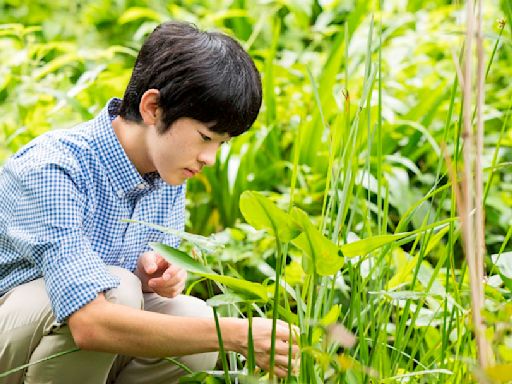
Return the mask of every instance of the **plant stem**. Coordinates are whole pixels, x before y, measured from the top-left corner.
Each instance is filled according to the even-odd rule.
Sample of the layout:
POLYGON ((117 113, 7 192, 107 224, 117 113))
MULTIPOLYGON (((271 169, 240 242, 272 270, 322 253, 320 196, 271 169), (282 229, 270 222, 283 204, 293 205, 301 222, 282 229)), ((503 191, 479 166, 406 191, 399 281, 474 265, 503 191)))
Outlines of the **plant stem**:
MULTIPOLYGON (((217 335, 219 343, 219 350, 223 367, 224 373, 225 383, 230 384, 231 382, 229 373, 229 369, 226 356, 220 327, 218 315, 216 308, 212 306, 216 327, 217 335)), ((213 290, 211 281, 207 279, 207 283, 208 291, 211 298, 213 295, 213 290)))

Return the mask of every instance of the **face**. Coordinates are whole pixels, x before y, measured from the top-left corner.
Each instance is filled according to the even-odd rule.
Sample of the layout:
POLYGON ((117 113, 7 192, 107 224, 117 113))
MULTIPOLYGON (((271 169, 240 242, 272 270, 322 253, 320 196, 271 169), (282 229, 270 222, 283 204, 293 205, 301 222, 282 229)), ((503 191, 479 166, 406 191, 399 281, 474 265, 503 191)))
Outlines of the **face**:
POLYGON ((200 172, 204 166, 210 166, 214 164, 217 151, 222 143, 229 141, 230 137, 228 134, 221 134, 213 132, 208 128, 212 124, 208 124, 189 118, 180 118, 173 123, 168 131, 162 134, 158 133, 156 127, 152 127, 148 130, 147 145, 148 155, 155 169, 166 183, 173 185, 178 185, 200 172))

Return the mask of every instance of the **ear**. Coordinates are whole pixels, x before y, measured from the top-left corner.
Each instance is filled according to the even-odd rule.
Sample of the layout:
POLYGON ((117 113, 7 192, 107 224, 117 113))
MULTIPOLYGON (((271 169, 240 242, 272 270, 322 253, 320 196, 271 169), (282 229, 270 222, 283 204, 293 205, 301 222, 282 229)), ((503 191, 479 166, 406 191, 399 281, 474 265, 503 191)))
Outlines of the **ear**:
POLYGON ((155 89, 149 89, 142 95, 141 100, 139 106, 139 111, 145 125, 156 125, 158 120, 157 119, 157 115, 159 95, 159 90, 155 89))

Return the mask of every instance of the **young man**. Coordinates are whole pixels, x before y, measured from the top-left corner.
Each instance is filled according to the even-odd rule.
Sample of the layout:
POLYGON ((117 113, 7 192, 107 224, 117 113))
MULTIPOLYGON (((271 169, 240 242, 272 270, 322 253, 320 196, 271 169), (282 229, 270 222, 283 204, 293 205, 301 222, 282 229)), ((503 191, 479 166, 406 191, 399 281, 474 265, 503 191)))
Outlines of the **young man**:
MULTIPOLYGON (((152 241, 162 241, 177 247, 179 239, 136 224, 125 223, 120 219, 131 218, 183 230, 185 181, 214 162, 217 150, 221 144, 249 129, 256 118, 261 104, 261 81, 253 62, 237 42, 223 34, 202 32, 187 24, 171 22, 158 26, 141 48, 123 100, 112 99, 96 118, 70 130, 50 132, 32 141, 5 163, 0 175, 0 352, 0 373, 78 347, 78 351, 39 363, 0 379, 0 383, 174 383, 185 372, 162 358, 168 356, 183 356, 181 360, 195 370, 212 369, 217 359, 218 341, 211 311, 201 300, 181 295, 187 274, 150 250, 147 244, 152 241)), ((225 349, 247 354, 247 323, 244 319, 224 318, 220 321, 225 349)), ((264 369, 269 366, 271 319, 254 319, 253 330, 257 364, 264 369)), ((281 376, 287 374, 288 326, 279 322, 277 329, 275 373, 281 376)))

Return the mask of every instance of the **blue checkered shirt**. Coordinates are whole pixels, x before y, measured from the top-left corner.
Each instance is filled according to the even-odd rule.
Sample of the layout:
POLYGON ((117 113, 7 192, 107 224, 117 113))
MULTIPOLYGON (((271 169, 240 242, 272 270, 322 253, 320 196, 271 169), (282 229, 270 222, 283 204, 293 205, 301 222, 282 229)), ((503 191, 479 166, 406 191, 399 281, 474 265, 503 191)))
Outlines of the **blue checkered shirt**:
POLYGON ((180 230, 184 230, 184 217, 185 185, 175 186, 166 185, 157 173, 141 176, 126 155, 115 134, 111 122, 116 116, 121 100, 113 98, 96 118, 71 129, 51 131, 35 139, 7 161, 0 173, 0 296, 17 286, 43 276, 56 320, 62 321, 96 297, 99 293, 118 286, 120 281, 108 272, 107 265, 120 266, 133 272, 140 254, 149 249, 148 242, 164 242, 177 248, 179 239, 139 224, 121 222, 122 218, 140 220, 180 230))

